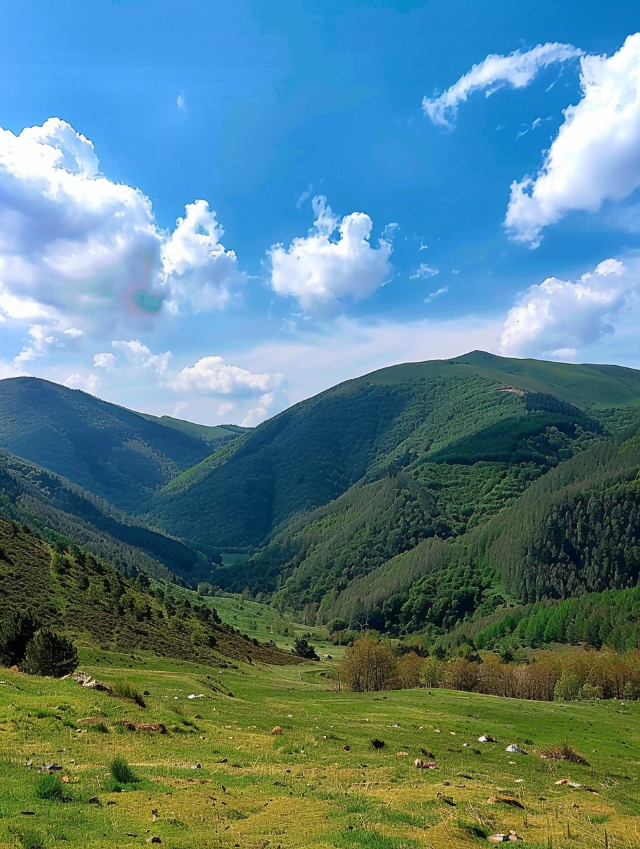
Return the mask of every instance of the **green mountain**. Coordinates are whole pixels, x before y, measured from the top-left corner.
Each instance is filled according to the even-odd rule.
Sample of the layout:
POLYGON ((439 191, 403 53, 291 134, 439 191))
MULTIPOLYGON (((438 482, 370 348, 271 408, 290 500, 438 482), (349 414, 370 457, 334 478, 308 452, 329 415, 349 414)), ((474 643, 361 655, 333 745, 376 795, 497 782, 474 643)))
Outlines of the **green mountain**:
POLYGON ((210 437, 196 431, 190 432, 143 417, 139 414, 101 400, 83 392, 35 378, 20 377, 0 380, 0 447, 59 474, 125 510, 132 511, 138 508, 159 488, 188 468, 201 461, 211 453, 210 437))
POLYGON ((154 577, 172 579, 176 575, 193 585, 208 574, 212 565, 208 558, 181 542, 147 528, 143 522, 59 475, 0 449, 0 516, 23 523, 50 540, 56 541, 60 536, 69 539, 127 573, 138 571, 154 577))
MULTIPOLYGON (((394 366, 340 385, 297 405, 222 448, 165 487, 149 503, 144 516, 149 523, 208 551, 221 550, 228 566, 214 570, 210 580, 226 589, 251 591, 305 612, 310 621, 329 621, 334 616, 400 633, 427 628, 447 630, 469 615, 489 612, 505 600, 526 602, 630 585, 638 578, 632 539, 613 535, 607 544, 623 546, 628 571, 600 565, 601 556, 565 540, 572 508, 558 520, 556 502, 567 497, 564 475, 578 475, 575 493, 595 491, 603 515, 622 510, 633 525, 636 503, 628 492, 621 508, 611 494, 619 475, 635 474, 633 450, 618 455, 620 434, 640 422, 640 371, 613 366, 579 365, 507 359, 477 351, 456 359, 394 366), (225 550, 245 553, 225 558, 225 550)), ((578 539, 586 539, 583 524, 578 539)))
POLYGON ((262 546, 276 532, 301 513, 329 504, 354 486, 361 487, 408 470, 426 499, 436 490, 439 482, 425 479, 437 474, 423 464, 472 465, 482 460, 513 465, 519 463, 549 466, 561 461, 601 432, 609 405, 635 410, 640 402, 640 377, 636 371, 615 367, 585 366, 510 360, 476 352, 458 360, 417 363, 391 367, 345 383, 290 408, 224 448, 157 493, 144 513, 158 527, 208 548, 245 548, 262 546))
POLYGON ((202 603, 192 603, 180 596, 173 598, 170 591, 161 588, 154 593, 145 577, 131 581, 93 556, 73 546, 67 549, 51 546, 17 522, 10 523, 0 520, 0 626, 16 612, 30 613, 43 625, 68 634, 80 645, 99 649, 124 652, 145 651, 164 656, 223 666, 233 660, 258 661, 269 663, 291 663, 291 656, 243 636, 228 626, 222 625, 214 609, 202 603))
POLYGON ((499 614, 510 605, 534 605, 605 590, 624 591, 638 584, 640 561, 640 499, 635 482, 640 476, 640 372, 615 366, 579 365, 502 358, 479 351, 450 360, 403 364, 348 381, 296 405, 251 431, 231 426, 208 428, 173 419, 145 417, 50 383, 28 379, 0 382, 0 405, 13 416, 0 419, 0 438, 40 465, 0 455, 0 483, 4 488, 3 513, 78 541, 124 571, 179 575, 193 586, 200 580, 301 611, 308 623, 326 623, 335 618, 399 634, 427 631, 435 636, 499 614), (60 448, 54 469, 52 442, 60 448))

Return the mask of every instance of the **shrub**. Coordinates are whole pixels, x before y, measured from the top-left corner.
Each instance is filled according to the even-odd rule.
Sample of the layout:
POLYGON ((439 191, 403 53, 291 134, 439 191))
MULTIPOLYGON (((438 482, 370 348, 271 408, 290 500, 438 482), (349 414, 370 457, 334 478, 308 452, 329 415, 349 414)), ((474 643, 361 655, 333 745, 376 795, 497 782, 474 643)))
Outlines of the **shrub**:
POLYGON ((118 756, 112 760, 109 766, 110 771, 114 779, 121 784, 129 784, 136 783, 138 779, 125 759, 118 756))
POLYGON ((7 666, 20 665, 24 662, 27 646, 40 626, 35 617, 30 613, 15 612, 5 620, 0 628, 0 664, 7 666))
POLYGON ((43 800, 56 801, 62 801, 64 794, 64 786, 58 775, 51 773, 44 773, 38 780, 36 784, 35 791, 36 797, 43 800))
POLYGON ((144 709, 146 704, 142 695, 138 689, 129 681, 125 679, 117 679, 113 685, 113 692, 122 698, 130 700, 134 702, 144 709))
POLYGON ((319 658, 313 645, 309 644, 307 640, 303 638, 296 638, 292 650, 292 654, 305 659, 318 660, 319 658))
POLYGON ((558 746, 552 746, 542 749, 540 753, 542 757, 555 760, 562 760, 577 764, 589 765, 587 760, 578 753, 575 748, 566 741, 558 746))
POLYGON ((43 628, 35 633, 32 640, 28 643, 25 658, 25 671, 34 674, 59 678, 74 671, 78 665, 78 657, 75 645, 68 639, 47 628, 43 628))

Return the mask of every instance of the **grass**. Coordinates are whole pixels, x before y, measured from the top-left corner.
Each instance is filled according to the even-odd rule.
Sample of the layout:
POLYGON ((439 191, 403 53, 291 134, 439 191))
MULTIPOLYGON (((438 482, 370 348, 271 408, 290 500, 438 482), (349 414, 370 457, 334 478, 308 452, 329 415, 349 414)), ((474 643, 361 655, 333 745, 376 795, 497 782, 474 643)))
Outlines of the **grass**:
POLYGON ((143 696, 137 688, 128 679, 116 679, 113 683, 113 692, 122 698, 132 701, 140 707, 145 708, 146 706, 143 696))
POLYGON ((42 800, 57 801, 62 801, 64 797, 64 786, 59 776, 53 773, 44 773, 38 780, 35 787, 35 797, 42 800))
POLYGON ((234 847, 253 849, 351 849, 445 849, 483 846, 483 835, 514 829, 526 839, 525 847, 591 849, 604 846, 604 831, 611 849, 635 849, 640 843, 638 782, 640 778, 640 704, 612 702, 548 704, 445 691, 396 691, 380 694, 333 693, 315 674, 318 667, 329 668, 327 660, 302 666, 218 669, 144 655, 134 662, 130 656, 82 650, 82 668, 110 684, 124 676, 140 692, 148 691, 144 715, 134 703, 78 686, 75 682, 33 678, 3 669, 0 688, 0 849, 30 846, 100 849, 139 846, 156 834, 167 849, 234 847), (545 749, 561 746, 567 740, 591 765, 540 758, 545 749), (52 778, 62 783, 64 805, 38 796, 35 787, 52 778), (416 770, 413 763, 423 747, 435 754, 440 770, 416 770), (142 723, 165 724, 168 733, 121 730, 120 722, 142 723), (119 758, 140 781, 126 783, 113 767, 119 758), (513 741, 526 747, 530 756, 509 755, 504 748, 513 741), (37 770, 54 759, 63 769, 52 776, 37 770), (501 743, 481 745, 476 738, 489 732, 501 743), (90 733, 98 722, 109 726, 110 734, 90 733), (518 800, 523 809, 498 802, 507 796, 518 800), (232 699, 216 690, 222 682, 236 695, 232 699), (385 740, 385 748, 373 750, 371 739, 385 740), (554 784, 563 777, 582 787, 554 784), (276 724, 284 734, 270 734, 276 724))
POLYGON ((120 784, 124 784, 124 785, 136 783, 138 779, 126 760, 120 756, 116 756, 111 762, 109 766, 110 771, 114 779, 120 784))

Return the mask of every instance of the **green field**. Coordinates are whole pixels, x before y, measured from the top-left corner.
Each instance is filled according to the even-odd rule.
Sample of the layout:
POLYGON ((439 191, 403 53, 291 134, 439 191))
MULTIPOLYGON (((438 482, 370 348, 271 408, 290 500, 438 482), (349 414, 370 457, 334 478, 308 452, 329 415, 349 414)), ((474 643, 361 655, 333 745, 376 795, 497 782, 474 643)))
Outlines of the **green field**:
POLYGON ((124 676, 145 694, 146 709, 125 700, 82 688, 72 680, 58 681, 4 671, 0 691, 0 847, 135 847, 156 836, 170 849, 209 847, 288 847, 365 847, 387 849, 489 845, 483 835, 515 829, 530 847, 635 847, 640 845, 640 703, 607 702, 562 704, 525 702, 439 690, 411 690, 362 695, 334 692, 322 677, 330 661, 293 667, 243 666, 223 671, 144 655, 121 655, 83 650, 81 667, 109 683, 124 676), (65 801, 38 798, 39 766, 53 762, 61 765, 65 801), (541 759, 541 748, 569 741, 591 764, 583 765, 541 759), (136 783, 117 786, 108 768, 115 755, 125 757, 139 779, 136 783), (165 724, 168 733, 123 730, 121 721, 165 724), (436 757, 439 770, 417 770, 413 764, 423 749, 436 757), (506 754, 506 745, 516 742, 531 754, 506 754), (478 736, 491 733, 500 743, 478 744, 478 736), (371 746, 373 737, 387 743, 380 751, 371 746), (583 786, 555 785, 564 777, 583 786), (234 696, 220 694, 220 683, 234 696), (270 733, 277 724, 283 734, 270 733))

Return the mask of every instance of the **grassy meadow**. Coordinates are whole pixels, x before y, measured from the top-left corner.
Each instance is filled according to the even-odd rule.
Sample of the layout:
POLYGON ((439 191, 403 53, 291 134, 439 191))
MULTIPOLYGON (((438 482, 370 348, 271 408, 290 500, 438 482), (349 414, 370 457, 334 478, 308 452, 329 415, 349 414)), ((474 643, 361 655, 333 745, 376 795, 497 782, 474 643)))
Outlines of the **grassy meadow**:
POLYGON ((108 683, 125 680, 142 695, 146 706, 79 686, 75 681, 44 679, 2 670, 0 696, 0 848, 142 847, 157 837, 167 849, 238 847, 250 849, 338 848, 405 849, 487 846, 486 835, 513 829, 533 848, 640 847, 640 703, 566 703, 525 702, 442 690, 410 690, 371 694, 334 693, 322 677, 333 661, 278 667, 247 665, 221 670, 139 654, 133 656, 83 649, 81 668, 108 683), (590 765, 541 759, 540 750, 568 741, 590 765), (115 757, 125 758, 137 780, 119 784, 109 767, 115 757), (58 798, 41 766, 55 762, 61 766, 58 798), (163 723, 167 732, 126 730, 121 723, 163 723), (416 770, 413 759, 435 756, 439 770, 416 770), (519 743, 530 755, 509 754, 504 750, 509 743, 519 743), (477 743, 479 735, 491 733, 500 743, 477 743), (564 778, 583 786, 556 785, 564 778), (371 739, 386 742, 376 751, 371 739))

